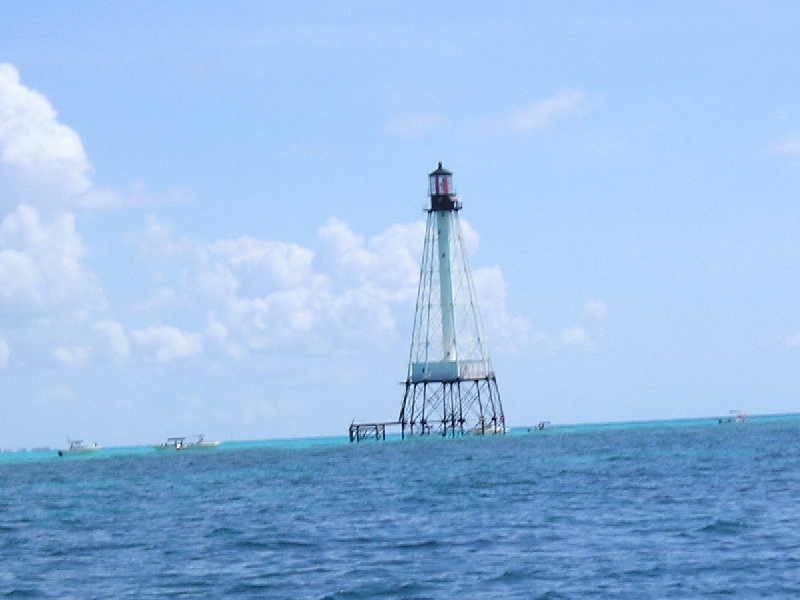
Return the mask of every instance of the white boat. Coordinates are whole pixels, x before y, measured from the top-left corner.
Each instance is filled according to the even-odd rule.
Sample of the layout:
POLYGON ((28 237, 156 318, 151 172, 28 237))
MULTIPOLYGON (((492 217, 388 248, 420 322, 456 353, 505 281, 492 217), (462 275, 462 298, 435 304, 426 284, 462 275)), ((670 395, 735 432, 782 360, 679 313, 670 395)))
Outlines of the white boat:
POLYGON ((187 442, 185 437, 169 437, 166 442, 154 447, 158 450, 180 450, 203 449, 212 449, 217 447, 223 442, 217 441, 205 441, 203 434, 198 434, 195 442, 187 442))
POLYGON ((164 450, 168 449, 173 450, 180 450, 185 448, 186 444, 186 437, 169 437, 165 443, 155 446, 155 449, 160 450, 164 450))
POLYGON ((732 410, 728 412, 730 416, 726 418, 721 418, 717 421, 721 424, 726 423, 741 423, 745 421, 747 417, 745 413, 741 411, 736 410, 732 410))
POLYGON ((503 423, 491 422, 479 419, 479 422, 468 432, 472 435, 500 434, 504 434, 508 432, 508 430, 503 423))
POLYGON ((215 448, 221 444, 221 441, 204 441, 204 434, 198 434, 196 441, 188 445, 189 448, 206 449, 210 449, 215 448))
POLYGON ((82 440, 71 440, 68 438, 69 447, 65 450, 58 450, 58 455, 63 456, 67 454, 85 454, 95 452, 99 447, 96 443, 91 446, 85 446, 82 440))

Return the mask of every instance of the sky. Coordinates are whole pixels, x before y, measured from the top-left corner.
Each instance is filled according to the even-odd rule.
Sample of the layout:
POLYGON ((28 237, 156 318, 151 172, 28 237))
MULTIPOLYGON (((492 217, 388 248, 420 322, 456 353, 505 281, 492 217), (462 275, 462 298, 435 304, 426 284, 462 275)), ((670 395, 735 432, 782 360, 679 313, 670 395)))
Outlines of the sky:
POLYGON ((453 174, 493 364, 508 425, 600 422, 800 412, 800 52, 800 6, 792 2, 350 2, 140 1, 36 3, 0 0, 0 447, 65 446, 67 436, 106 446, 159 443, 169 436, 205 434, 207 439, 236 440, 345 435, 349 423, 397 419, 407 367, 427 204, 427 175, 441 161, 453 174))

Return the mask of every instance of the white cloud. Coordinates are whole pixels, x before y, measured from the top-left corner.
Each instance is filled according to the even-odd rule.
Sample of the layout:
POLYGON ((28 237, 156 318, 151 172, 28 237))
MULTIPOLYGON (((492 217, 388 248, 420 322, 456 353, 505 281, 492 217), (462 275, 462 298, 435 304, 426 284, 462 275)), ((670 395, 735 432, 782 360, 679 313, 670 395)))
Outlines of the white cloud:
POLYGON ((199 268, 195 276, 192 285, 193 289, 200 292, 210 299, 214 304, 225 303, 228 299, 236 296, 241 283, 231 267, 223 263, 217 262, 212 262, 199 268))
POLYGON ((506 116, 499 117, 494 119, 490 128, 499 133, 530 133, 540 132, 550 127, 557 119, 582 112, 586 109, 586 95, 584 91, 564 89, 551 97, 531 104, 506 116))
POLYGON ((776 156, 795 155, 800 153, 800 131, 789 136, 769 149, 769 154, 776 156))
POLYGON ((529 320, 523 317, 511 314, 507 306, 507 286, 500 266, 477 269, 473 275, 474 282, 479 299, 482 320, 486 329, 486 334, 489 338, 490 349, 500 346, 512 352, 516 352, 525 346, 541 341, 542 334, 534 334, 529 320))
POLYGON ((207 328, 206 333, 208 337, 215 339, 221 342, 227 340, 229 332, 228 328, 220 321, 216 317, 212 311, 207 318, 207 328))
POLYGON ((236 298, 230 300, 225 317, 230 328, 243 338, 248 347, 256 349, 265 349, 308 339, 313 330, 319 325, 319 318, 322 313, 321 305, 326 299, 321 296, 314 298, 309 288, 301 286, 284 290, 274 291, 263 296, 236 298))
POLYGON ((93 323, 92 329, 103 334, 115 355, 120 358, 128 358, 130 355, 130 342, 128 337, 125 333, 122 325, 112 320, 104 320, 93 323))
POLYGON ((203 348, 202 335, 197 333, 187 333, 173 326, 152 326, 143 330, 136 330, 131 333, 132 339, 143 345, 155 347, 155 357, 158 362, 169 362, 177 359, 190 357, 199 354, 203 348))
POLYGON ((9 298, 17 296, 24 300, 28 300, 37 303, 41 302, 42 297, 41 290, 44 284, 44 280, 32 258, 24 253, 13 249, 2 249, 0 253, 0 296, 9 298))
POLYGON ((560 341, 563 346, 591 346, 591 339, 586 330, 578 326, 574 326, 563 331, 560 337, 560 341))
POLYGON ((189 251, 193 248, 193 244, 187 238, 175 239, 170 226, 153 216, 149 216, 146 220, 146 227, 144 233, 135 240, 138 245, 141 252, 149 258, 156 257, 161 259, 177 255, 181 255, 189 251))
POLYGON ((79 346, 69 349, 63 346, 59 346, 54 352, 54 357, 63 365, 68 367, 77 368, 84 366, 89 358, 91 351, 89 347, 83 346, 79 346))
POLYGON ((242 357, 244 353, 243 349, 237 344, 230 342, 229 333, 229 328, 216 317, 212 311, 207 315, 206 336, 210 339, 217 341, 227 354, 233 358, 237 359, 242 357))
POLYGON ((225 240, 216 242, 206 246, 212 257, 220 257, 233 267, 238 268, 256 268, 266 271, 278 285, 294 286, 306 279, 311 271, 311 264, 314 258, 313 251, 303 248, 298 245, 274 241, 263 241, 248 237, 244 237, 237 240, 225 240))
POLYGON ((78 199, 77 204, 78 208, 95 209, 115 209, 137 207, 146 207, 158 205, 184 204, 190 202, 191 194, 185 189, 174 187, 161 192, 149 192, 144 182, 137 182, 128 190, 116 190, 107 188, 91 187, 78 199))
POLYGON ((19 72, 12 64, 0 63, 0 188, 4 192, 0 197, 0 206, 8 210, 21 203, 31 204, 42 210, 53 208, 68 208, 111 209, 180 203, 186 202, 189 197, 188 191, 178 188, 171 188, 163 192, 149 192, 143 182, 137 182, 128 191, 95 187, 90 176, 92 168, 78 133, 67 125, 58 122, 56 110, 44 95, 23 85, 19 72))
POLYGON ((95 274, 82 263, 86 252, 82 240, 75 227, 74 215, 63 213, 44 221, 36 209, 27 205, 20 205, 13 213, 5 217, 0 225, 0 297, 25 310, 38 310, 43 308, 84 312, 94 312, 105 308, 106 301, 95 274))
MULTIPOLYGON (((357 234, 343 220, 332 218, 318 230, 318 249, 313 249, 278 241, 246 237, 202 243, 187 239, 175 240, 170 229, 155 219, 149 219, 141 247, 150 259, 175 262, 174 268, 167 263, 157 281, 161 286, 147 305, 156 314, 178 304, 197 310, 206 309, 205 335, 229 356, 238 358, 249 352, 261 353, 275 348, 299 345, 310 351, 350 351, 355 347, 382 347, 397 333, 397 321, 412 318, 416 298, 425 223, 397 224, 370 238, 357 234), (166 297, 169 301, 162 306, 155 298, 166 297)), ((508 346, 529 339, 529 325, 526 320, 508 314, 502 271, 496 268, 489 279, 478 274, 476 288, 486 299, 490 338, 508 346)), ((478 234, 462 220, 465 243, 472 252, 478 247, 478 234)))
POLYGON ((791 348, 800 346, 800 334, 794 334, 785 338, 784 342, 787 346, 791 348))
MULTIPOLYGON (((216 340, 229 355, 239 356, 244 348, 260 351, 281 345, 298 343, 329 348, 339 346, 335 340, 375 341, 395 328, 393 312, 398 303, 406 303, 414 297, 419 266, 415 255, 420 250, 424 225, 394 226, 368 241, 352 232, 343 222, 332 218, 320 231, 318 237, 325 250, 319 255, 311 249, 276 241, 259 240, 249 237, 194 245, 188 254, 196 258, 185 279, 187 294, 210 303, 213 317, 208 320, 209 337, 216 340)), ((172 241, 164 238, 161 243, 169 247, 172 241)))
POLYGON ((585 304, 583 313, 585 318, 601 321, 607 317, 608 311, 606 306, 602 301, 595 299, 589 299, 585 304))
POLYGON ((0 339, 0 369, 7 369, 11 352, 9 345, 5 339, 0 339))
POLYGON ((429 113, 417 113, 406 117, 393 119, 384 128, 384 133, 396 138, 403 139, 409 139, 423 137, 431 134, 444 128, 447 124, 447 120, 441 115, 429 113))
MULTIPOLYGON (((180 262, 181 268, 165 269, 181 280, 159 282, 170 284, 166 289, 182 288, 169 298, 177 303, 182 295, 196 307, 207 307, 206 333, 230 356, 240 357, 245 350, 260 352, 283 345, 301 344, 310 349, 332 349, 367 344, 385 345, 387 336, 396 334, 396 315, 413 315, 425 223, 396 224, 369 239, 356 234, 341 220, 332 217, 318 232, 320 252, 294 244, 246 237, 203 244, 187 240, 175 241, 169 229, 154 219, 149 219, 142 249, 149 255, 180 262)), ((465 223, 464 234, 467 245, 477 247, 478 235, 465 223)), ((158 303, 152 302, 148 305, 157 310, 158 303)))
POLYGON ((25 188, 34 190, 42 201, 45 197, 62 202, 70 201, 92 187, 89 178, 90 165, 79 137, 74 130, 56 121, 56 112, 46 97, 22 85, 19 73, 14 66, 3 62, 0 66, 0 164, 5 165, 15 177, 22 178, 25 188))
POLYGON ((354 280, 360 285, 369 281, 390 292, 391 297, 406 298, 415 293, 420 268, 419 264, 425 232, 425 224, 421 222, 410 224, 396 224, 368 241, 353 232, 345 222, 332 217, 318 232, 318 239, 323 243, 325 266, 331 270, 330 277, 342 285, 354 280))
POLYGON ((142 302, 136 304, 132 309, 136 312, 167 312, 181 305, 181 301, 174 289, 166 287, 156 290, 149 298, 142 302))
POLYGON ((330 256, 336 261, 338 267, 345 267, 361 275, 374 269, 377 257, 365 248, 364 238, 354 233, 344 221, 332 217, 325 225, 318 230, 318 238, 327 243, 331 252, 330 256))

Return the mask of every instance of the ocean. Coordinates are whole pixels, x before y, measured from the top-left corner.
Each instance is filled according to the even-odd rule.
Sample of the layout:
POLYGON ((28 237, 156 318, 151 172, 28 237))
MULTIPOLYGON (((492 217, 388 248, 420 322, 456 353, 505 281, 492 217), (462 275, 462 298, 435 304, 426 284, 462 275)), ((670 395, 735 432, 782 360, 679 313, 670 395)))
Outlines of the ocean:
POLYGON ((149 448, 100 449, 92 455, 59 457, 53 452, 0 454, 0 597, 72 599, 259 598, 351 599, 410 598, 800 598, 800 416, 783 416, 720 424, 716 420, 514 429, 505 436, 348 443, 345 438, 223 444, 215 450, 157 452, 149 448))

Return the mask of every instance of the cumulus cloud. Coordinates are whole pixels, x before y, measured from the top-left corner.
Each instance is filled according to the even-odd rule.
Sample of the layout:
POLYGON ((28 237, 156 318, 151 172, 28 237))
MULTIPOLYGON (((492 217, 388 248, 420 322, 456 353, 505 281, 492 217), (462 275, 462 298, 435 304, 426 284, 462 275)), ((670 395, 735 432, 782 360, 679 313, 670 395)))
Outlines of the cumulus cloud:
POLYGON ((584 318, 600 321, 604 320, 607 316, 608 312, 606 305, 602 301, 595 299, 589 299, 584 306, 584 318))
POLYGON ((587 346, 591 345, 591 339, 587 331, 581 327, 577 326, 566 329, 560 336, 560 343, 564 346, 587 346))
POLYGON ((586 93, 580 90, 565 89, 560 91, 550 98, 535 102, 508 115, 495 118, 491 123, 490 128, 498 133, 536 133, 547 129, 558 119, 571 115, 580 113, 586 110, 586 93))
MULTIPOLYGON (((213 331, 217 339, 229 353, 237 353, 242 347, 261 350, 288 343, 330 340, 340 334, 349 313, 361 312, 359 332, 365 328, 363 317, 368 314, 372 303, 383 304, 386 300, 380 289, 364 294, 357 293, 351 285, 336 290, 339 270, 321 271, 316 261, 317 253, 310 249, 277 241, 266 241, 246 237, 234 240, 224 240, 199 246, 194 253, 198 258, 195 272, 190 281, 193 291, 203 293, 214 305, 213 331)), ((341 265, 348 262, 351 266, 344 271, 351 273, 365 267, 351 260, 354 247, 344 244, 340 249, 330 248, 330 257, 341 265)), ((328 242, 334 239, 340 242, 351 234, 340 231, 345 236, 328 237, 328 242)), ((386 319, 373 319, 371 327, 384 323, 386 319)), ((375 257, 366 259, 366 263, 376 263, 375 257)))
POLYGON ((153 348, 156 361, 164 363, 183 358, 187 358, 199 354, 203 348, 203 339, 201 334, 181 331, 178 327, 164 325, 154 326, 141 330, 134 330, 131 334, 131 338, 140 344, 153 348))
POLYGON ((130 342, 128 336, 125 334, 124 327, 120 324, 112 320, 105 320, 96 322, 92 325, 92 329, 103 335, 115 355, 120 358, 128 358, 130 355, 130 342))
POLYGON ((499 266, 476 269, 473 275, 476 291, 478 295, 482 318, 492 348, 500 346, 512 352, 516 352, 526 346, 541 340, 542 334, 532 333, 532 325, 528 319, 510 313, 507 306, 507 283, 499 266))
POLYGON ((112 209, 181 203, 188 201, 189 192, 180 188, 171 188, 163 192, 150 192, 142 181, 133 184, 129 190, 114 190, 95 186, 90 177, 92 169, 78 132, 58 121, 58 114, 48 99, 42 94, 22 84, 19 71, 12 64, 0 63, 0 186, 4 192, 0 197, 0 206, 10 210, 19 203, 33 204, 41 210, 82 208, 89 209, 112 209))
POLYGON ((154 257, 159 258, 185 254, 187 252, 192 250, 194 246, 192 242, 186 238, 178 239, 175 238, 172 227, 168 224, 151 215, 147 217, 145 231, 139 236, 135 240, 141 252, 149 259, 154 257))
POLYGON ((56 121, 57 113, 45 96, 24 86, 20 80, 20 74, 14 66, 4 63, 0 65, 0 163, 8 168, 6 174, 21 178, 25 188, 34 190, 40 198, 48 197, 63 202, 72 200, 89 189, 91 185, 89 177, 90 165, 79 137, 74 130, 56 121))
POLYGON ((382 289, 391 290, 404 298, 410 293, 415 293, 420 268, 419 264, 426 225, 422 222, 410 224, 397 224, 368 240, 352 231, 345 221, 332 217, 318 232, 318 238, 323 245, 326 266, 343 281, 376 282, 382 289))
POLYGON ((5 217, 0 225, 0 297, 26 311, 46 308, 90 312, 101 310, 106 306, 106 301, 95 274, 83 262, 86 251, 81 238, 76 229, 74 215, 63 213, 44 221, 37 209, 27 205, 20 205, 13 213, 5 217))
MULTIPOLYGON (((300 344, 313 351, 333 351, 366 345, 385 345, 388 338, 397 335, 398 319, 411 319, 416 298, 425 223, 397 224, 370 238, 357 234, 343 220, 332 218, 317 231, 318 247, 313 249, 283 242, 246 237, 202 243, 184 239, 176 242, 168 228, 154 219, 148 222, 143 249, 151 256, 174 260, 183 266, 179 269, 164 269, 180 279, 158 281, 168 284, 167 290, 171 301, 206 308, 205 335, 229 356, 240 357, 248 351, 261 352, 282 346, 300 344)), ((502 272, 498 267, 489 277, 478 275, 477 288, 486 298, 488 321, 498 344, 523 337, 529 327, 526 320, 508 315, 502 272)), ((478 234, 463 221, 465 244, 474 251, 478 243, 478 234)))
POLYGON ((84 366, 88 360, 91 352, 90 348, 86 346, 79 346, 71 348, 60 346, 54 352, 54 356, 58 362, 67 367, 78 368, 84 366))
POLYGON ((230 333, 229 329, 223 322, 218 319, 212 311, 208 313, 205 336, 208 338, 215 341, 222 347, 226 354, 235 359, 241 358, 245 351, 237 344, 230 341, 230 333))
POLYGON ((298 245, 274 241, 263 241, 248 237, 244 237, 237 240, 224 240, 210 244, 206 247, 212 257, 221 257, 234 268, 252 268, 264 270, 279 286, 292 286, 297 285, 308 277, 314 257, 314 252, 298 245))
POLYGON ((164 313, 179 307, 183 302, 178 296, 175 290, 168 287, 157 289, 150 297, 145 300, 134 305, 133 311, 145 313, 149 312, 164 313))
POLYGON ((602 334, 603 326, 608 314, 608 309, 603 301, 596 299, 588 299, 584 305, 582 313, 583 320, 587 322, 586 327, 578 326, 572 326, 564 329, 558 337, 558 345, 562 348, 581 348, 594 349, 597 337, 602 334))
POLYGON ((191 196, 188 190, 176 187, 170 188, 162 192, 151 192, 143 182, 137 182, 128 190, 116 190, 94 186, 86 190, 76 201, 76 207, 90 209, 116 209, 136 207, 140 208, 161 205, 184 204, 190 202, 191 196))
POLYGON ((15 249, 2 249, 0 253, 0 294, 6 298, 17 296, 39 303, 42 297, 40 290, 44 283, 43 279, 31 257, 15 249))

